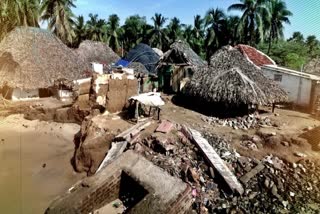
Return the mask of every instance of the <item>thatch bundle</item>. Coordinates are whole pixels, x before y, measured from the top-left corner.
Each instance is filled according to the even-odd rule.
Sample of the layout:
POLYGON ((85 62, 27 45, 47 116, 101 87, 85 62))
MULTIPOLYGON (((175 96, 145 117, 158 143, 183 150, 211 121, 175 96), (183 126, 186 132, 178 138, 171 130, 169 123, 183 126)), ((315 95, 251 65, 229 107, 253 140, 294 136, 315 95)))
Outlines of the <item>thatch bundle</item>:
POLYGON ((286 92, 282 89, 272 80, 265 77, 259 69, 258 69, 251 63, 236 49, 230 46, 226 46, 215 53, 210 60, 210 66, 199 68, 192 78, 191 81, 186 84, 184 91, 187 94, 192 96, 199 97, 209 102, 216 102, 236 105, 241 104, 265 104, 282 102, 286 102, 288 99, 286 92))
POLYGON ((37 28, 19 27, 12 31, 4 38, 0 44, 0 87, 6 85, 13 88, 31 89, 44 88, 52 86, 55 80, 63 78, 69 80, 73 80, 81 78, 87 68, 85 63, 77 57, 75 53, 65 45, 56 37, 48 31, 37 28))
POLYGON ((183 41, 177 41, 171 45, 169 50, 162 56, 159 62, 159 64, 163 64, 187 66, 205 66, 208 64, 198 56, 191 48, 188 43, 187 43, 183 41))
POLYGON ((96 62, 106 64, 108 65, 117 62, 120 58, 109 46, 104 43, 100 42, 96 42, 87 40, 81 43, 78 49, 75 50, 79 57, 83 59, 84 61, 90 65, 91 62, 96 62))

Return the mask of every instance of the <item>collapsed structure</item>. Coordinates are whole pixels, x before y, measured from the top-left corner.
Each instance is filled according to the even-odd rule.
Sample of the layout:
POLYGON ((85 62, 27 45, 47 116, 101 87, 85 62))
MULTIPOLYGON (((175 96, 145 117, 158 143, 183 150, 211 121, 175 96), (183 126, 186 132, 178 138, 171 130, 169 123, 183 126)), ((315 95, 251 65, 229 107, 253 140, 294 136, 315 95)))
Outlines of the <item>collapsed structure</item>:
MULTIPOLYGON (((43 93, 43 88, 45 90, 54 85, 54 81, 59 79, 74 80, 78 79, 84 76, 84 71, 88 69, 88 67, 83 60, 79 59, 76 54, 59 40, 58 38, 48 31, 37 28, 23 27, 18 27, 11 32, 4 38, 0 44, 0 83, 3 95, 9 98, 17 99, 21 98, 40 97, 43 93)), ((48 96, 49 91, 44 95, 48 96)))

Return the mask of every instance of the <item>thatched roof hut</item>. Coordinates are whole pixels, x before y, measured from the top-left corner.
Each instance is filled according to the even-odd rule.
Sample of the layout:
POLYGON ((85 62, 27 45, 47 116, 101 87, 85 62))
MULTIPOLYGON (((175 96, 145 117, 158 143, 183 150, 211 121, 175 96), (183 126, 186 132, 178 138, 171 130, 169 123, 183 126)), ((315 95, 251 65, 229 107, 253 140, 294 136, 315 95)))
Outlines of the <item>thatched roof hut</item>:
POLYGON ((23 27, 19 27, 8 34, 0 43, 0 87, 7 86, 14 88, 29 89, 46 88, 52 86, 55 80, 63 78, 70 80, 74 80, 83 77, 84 71, 88 68, 82 60, 78 58, 76 54, 59 40, 58 38, 48 31, 37 28, 23 27))
POLYGON ((81 57, 84 61, 90 65, 91 62, 96 62, 109 65, 118 61, 120 58, 109 46, 104 43, 86 40, 81 43, 78 49, 75 50, 79 57, 81 57))
POLYGON ((130 63, 135 62, 139 62, 143 64, 147 70, 151 73, 155 73, 156 65, 158 62, 160 57, 158 55, 151 47, 145 44, 141 43, 137 45, 132 49, 128 52, 124 59, 130 62, 130 63))
POLYGON ((261 71, 258 69, 242 55, 240 51, 227 45, 215 53, 211 58, 209 67, 199 68, 195 73, 190 82, 187 83, 184 89, 185 93, 192 96, 199 97, 208 102, 217 103, 223 103, 235 105, 242 104, 265 104, 282 102, 286 102, 288 99, 286 92, 278 85, 273 81, 264 76, 261 71))
POLYGON ((161 58, 159 62, 159 64, 167 65, 188 66, 194 66, 198 67, 205 66, 208 64, 198 56, 191 48, 188 43, 187 43, 183 41, 177 41, 170 46, 170 50, 167 51, 161 58))

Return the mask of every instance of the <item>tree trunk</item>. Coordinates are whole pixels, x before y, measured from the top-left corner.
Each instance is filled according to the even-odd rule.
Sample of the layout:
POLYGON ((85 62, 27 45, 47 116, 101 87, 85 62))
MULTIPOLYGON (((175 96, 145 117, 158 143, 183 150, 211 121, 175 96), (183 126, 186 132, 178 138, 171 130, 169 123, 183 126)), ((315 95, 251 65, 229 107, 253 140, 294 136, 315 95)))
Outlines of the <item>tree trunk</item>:
POLYGON ((267 54, 269 55, 270 53, 271 48, 272 44, 272 35, 271 37, 272 33, 270 31, 269 41, 269 45, 267 54))

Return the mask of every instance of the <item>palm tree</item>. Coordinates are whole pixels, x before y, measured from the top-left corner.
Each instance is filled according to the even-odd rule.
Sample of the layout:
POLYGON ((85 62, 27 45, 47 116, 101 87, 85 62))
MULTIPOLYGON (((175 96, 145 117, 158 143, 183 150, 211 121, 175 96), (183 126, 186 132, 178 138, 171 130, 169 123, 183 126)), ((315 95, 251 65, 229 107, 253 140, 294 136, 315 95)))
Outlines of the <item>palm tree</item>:
MULTIPOLYGON (((194 18, 194 24, 192 29, 191 30, 191 34, 188 39, 187 41, 188 41, 191 47, 197 54, 201 55, 202 49, 204 42, 204 19, 202 19, 200 15, 196 15, 194 18)), ((188 27, 184 30, 186 31, 185 34, 188 35, 188 27)), ((190 26, 189 27, 190 29, 190 26)))
POLYGON ((120 23, 120 19, 116 14, 112 14, 111 16, 110 14, 107 24, 107 42, 110 47, 115 51, 117 51, 118 50, 120 45, 119 44, 119 35, 121 34, 120 23))
POLYGON ((283 24, 286 23, 286 24, 290 24, 289 16, 292 16, 292 13, 287 9, 286 4, 284 1, 280 0, 271 0, 269 3, 270 20, 269 21, 269 43, 268 54, 270 53, 272 42, 281 38, 283 38, 283 32, 284 28, 283 24))
POLYGON ((304 43, 304 37, 302 33, 300 32, 294 32, 291 38, 288 39, 288 41, 293 41, 299 43, 304 43))
POLYGON ((184 25, 180 23, 180 21, 177 17, 173 17, 175 18, 172 18, 167 28, 167 34, 170 40, 170 43, 172 43, 180 39, 181 39, 182 35, 182 28, 184 25))
POLYGON ((308 51, 309 54, 312 59, 314 56, 315 51, 319 48, 319 42, 316 37, 315 35, 310 35, 312 36, 308 36, 306 39, 306 44, 309 50, 308 51))
POLYGON ((206 31, 205 45, 207 48, 206 53, 207 57, 207 61, 208 60, 215 50, 219 48, 221 45, 223 33, 222 33, 225 27, 226 23, 226 16, 222 9, 217 8, 215 9, 208 9, 210 10, 206 13, 205 20, 206 31))
POLYGON ((87 35, 87 26, 84 20, 84 17, 82 16, 78 16, 75 22, 74 30, 75 34, 75 46, 78 46, 82 41, 86 39, 87 35))
POLYGON ((38 21, 39 17, 40 1, 41 0, 20 0, 20 8, 19 12, 20 20, 21 25, 26 26, 39 27, 39 23, 38 21))
POLYGON ((48 23, 48 29, 55 33, 62 41, 68 44, 72 43, 74 36, 74 32, 72 27, 74 24, 74 15, 72 12, 71 8, 75 8, 75 6, 73 2, 73 0, 43 0, 41 6, 40 13, 41 11, 41 20, 43 21, 47 21, 48 23))
POLYGON ((39 27, 38 19, 39 13, 39 0, 4 0, 0 1, 0 40, 9 32, 17 26, 26 26, 39 27))
POLYGON ((228 39, 227 39, 229 44, 231 45, 235 45, 240 42, 240 38, 238 32, 238 26, 240 21, 240 17, 238 16, 228 16, 226 22, 226 29, 225 35, 227 35, 228 39))
POLYGON ((160 14, 156 13, 154 17, 152 17, 152 21, 154 22, 153 30, 151 32, 150 37, 150 41, 151 45, 162 50, 167 45, 168 39, 164 29, 163 28, 164 25, 167 19, 160 14))
POLYGON ((264 19, 266 16, 268 17, 269 12, 266 6, 267 0, 240 0, 241 3, 237 3, 232 5, 228 8, 228 11, 235 10, 237 10, 243 12, 239 25, 239 29, 242 33, 243 38, 245 42, 249 42, 250 45, 254 46, 255 43, 257 38, 260 38, 260 40, 263 40, 263 27, 264 19))
POLYGON ((93 41, 102 41, 100 42, 106 41, 106 34, 107 24, 105 20, 103 19, 99 19, 97 14, 94 15, 90 13, 89 15, 89 19, 86 24, 87 26, 87 38, 93 41))
POLYGON ((128 49, 129 49, 141 42, 144 38, 144 34, 146 33, 147 35, 147 32, 144 32, 144 29, 147 24, 146 22, 146 18, 144 17, 140 17, 139 15, 135 15, 127 18, 123 26, 122 25, 123 33, 123 38, 121 39, 124 43, 125 48, 128 49))

